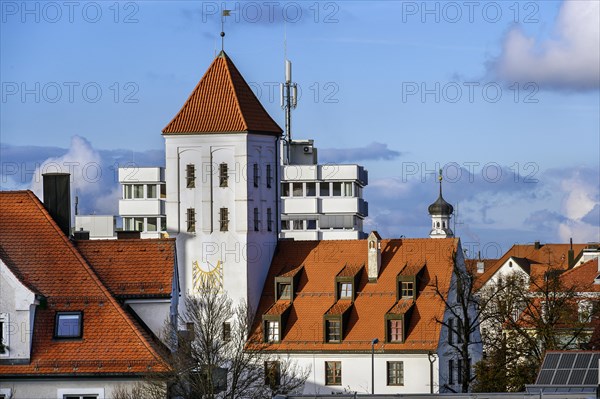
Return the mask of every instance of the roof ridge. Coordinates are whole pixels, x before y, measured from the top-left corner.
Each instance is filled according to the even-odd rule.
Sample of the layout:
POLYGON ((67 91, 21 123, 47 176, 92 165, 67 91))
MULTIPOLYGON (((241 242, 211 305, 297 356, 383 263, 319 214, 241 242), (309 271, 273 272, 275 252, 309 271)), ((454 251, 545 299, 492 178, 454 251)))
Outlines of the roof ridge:
MULTIPOLYGON (((241 119, 243 124, 249 132, 249 126, 245 117, 241 109, 240 103, 240 99, 237 92, 236 87, 233 81, 232 72, 229 63, 232 62, 224 52, 224 57, 222 57, 225 67, 227 71, 227 79, 229 88, 233 93, 235 100, 234 102, 239 116, 241 119)), ((247 84, 237 69, 234 67, 235 71, 239 74, 243 81, 247 86, 247 84)))
POLYGON ((41 211, 45 218, 49 221, 51 226, 55 229, 61 238, 67 245, 71 251, 82 265, 88 274, 107 298, 108 300, 127 323, 134 333, 142 342, 149 351, 159 362, 163 363, 164 359, 158 354, 136 327, 110 292, 104 285, 91 267, 75 247, 71 241, 58 226, 47 210, 45 208, 37 196, 30 190, 26 190, 26 192, 33 201, 33 202, 41 211))

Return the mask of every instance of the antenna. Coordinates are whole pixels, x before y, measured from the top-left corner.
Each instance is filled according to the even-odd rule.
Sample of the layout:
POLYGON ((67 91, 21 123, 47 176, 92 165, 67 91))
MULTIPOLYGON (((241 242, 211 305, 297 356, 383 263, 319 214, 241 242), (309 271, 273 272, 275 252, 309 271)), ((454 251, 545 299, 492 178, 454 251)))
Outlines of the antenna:
POLYGON ((290 147, 292 139, 291 136, 291 111, 297 107, 297 84, 292 81, 292 65, 291 61, 286 59, 285 62, 285 82, 280 84, 280 99, 281 107, 285 113, 285 125, 284 146, 285 150, 284 159, 284 164, 289 164, 290 160, 290 147))

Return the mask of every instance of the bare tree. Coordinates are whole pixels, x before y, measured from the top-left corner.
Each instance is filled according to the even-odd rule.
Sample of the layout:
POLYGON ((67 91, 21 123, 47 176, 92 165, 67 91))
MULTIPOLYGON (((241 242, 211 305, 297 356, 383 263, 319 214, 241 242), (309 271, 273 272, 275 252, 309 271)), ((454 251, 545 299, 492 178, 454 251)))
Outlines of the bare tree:
MULTIPOLYGON (((457 358, 461 363, 459 370, 460 376, 461 392, 469 392, 475 376, 470 372, 472 347, 482 345, 479 336, 479 326, 481 322, 482 313, 479 311, 481 304, 474 295, 474 278, 468 270, 457 263, 456 255, 453 262, 453 274, 449 288, 443 290, 435 277, 433 284, 435 295, 444 302, 446 311, 450 313, 450 317, 436 318, 436 322, 442 325, 448 333, 448 344, 452 349, 457 358)), ((446 389, 451 389, 447 384, 446 389)))
POLYGON ((170 368, 169 372, 152 375, 146 383, 145 387, 167 386, 166 396, 185 399, 198 399, 203 398, 216 399, 269 398, 278 393, 294 393, 302 388, 308 376, 308 370, 301 369, 296 363, 288 358, 278 356, 266 350, 267 346, 262 340, 251 333, 253 313, 245 303, 235 305, 228 296, 207 285, 201 289, 199 295, 186 297, 185 310, 180 316, 179 326, 186 326, 183 330, 178 328, 176 332, 170 324, 166 327, 164 335, 171 352, 165 355, 170 368))
POLYGON ((477 294, 479 298, 489 298, 488 306, 483 309, 486 321, 482 330, 487 357, 476 366, 477 382, 476 391, 521 391, 527 383, 533 383, 540 365, 547 350, 566 350, 584 347, 589 339, 593 328, 591 322, 598 316, 598 307, 589 301, 589 306, 580 308, 580 302, 586 300, 581 295, 585 288, 567 282, 561 278, 561 270, 549 268, 544 271, 528 275, 524 273, 515 273, 498 280, 477 294))

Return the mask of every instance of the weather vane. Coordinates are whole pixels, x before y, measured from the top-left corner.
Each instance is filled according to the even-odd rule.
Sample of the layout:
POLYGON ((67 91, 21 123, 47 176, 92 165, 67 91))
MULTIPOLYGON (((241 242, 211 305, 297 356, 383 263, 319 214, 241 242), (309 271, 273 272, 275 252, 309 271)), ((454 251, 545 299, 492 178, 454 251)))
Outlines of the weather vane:
POLYGON ((222 51, 224 51, 224 40, 225 34, 224 29, 225 17, 230 16, 231 10, 224 10, 222 11, 221 22, 221 30, 220 34, 222 43, 222 51))

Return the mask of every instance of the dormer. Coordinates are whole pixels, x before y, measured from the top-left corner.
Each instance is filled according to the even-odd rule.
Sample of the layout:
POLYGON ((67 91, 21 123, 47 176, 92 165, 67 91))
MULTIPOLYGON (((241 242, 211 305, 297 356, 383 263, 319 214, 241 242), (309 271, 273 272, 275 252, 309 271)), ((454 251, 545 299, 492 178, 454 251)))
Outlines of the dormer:
POLYGON ((376 231, 372 231, 369 235, 367 239, 368 249, 368 278, 369 282, 376 282, 381 268, 381 237, 376 231))
POLYGON ((299 266, 294 268, 290 268, 284 273, 280 275, 275 277, 275 284, 274 291, 275 301, 284 300, 288 300, 292 303, 298 286, 299 277, 304 266, 299 266))
POLYGON ((351 300, 344 299, 338 301, 330 307, 323 317, 323 335, 325 343, 341 343, 344 337, 348 322, 349 317, 353 303, 351 300))
POLYGON ((408 328, 410 324, 410 319, 415 301, 409 298, 410 299, 401 299, 385 314, 385 342, 390 343, 404 343, 406 340, 408 328))
POLYGON ((356 266, 346 265, 337 275, 335 279, 335 287, 334 289, 336 301, 341 300, 349 300, 355 302, 357 289, 364 266, 356 266))
POLYGON ((425 270, 425 263, 410 266, 407 264, 397 276, 396 279, 396 296, 397 300, 406 299, 416 300, 418 296, 418 284, 425 270))

